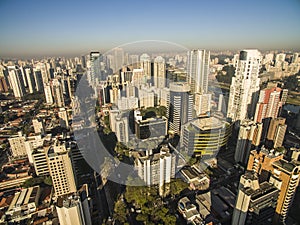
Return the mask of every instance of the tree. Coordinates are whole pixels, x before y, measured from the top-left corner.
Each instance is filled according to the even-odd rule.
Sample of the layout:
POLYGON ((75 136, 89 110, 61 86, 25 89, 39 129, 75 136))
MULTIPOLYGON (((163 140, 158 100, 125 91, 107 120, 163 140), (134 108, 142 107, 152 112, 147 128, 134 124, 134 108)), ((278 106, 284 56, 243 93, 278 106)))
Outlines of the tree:
POLYGON ((123 224, 125 223, 127 219, 127 214, 126 205, 121 199, 117 201, 114 207, 114 218, 123 224))
POLYGON ((172 196, 176 196, 176 195, 180 194, 180 192, 187 188, 188 188, 188 184, 183 181, 182 180, 177 178, 178 179, 173 179, 170 184, 170 193, 172 196))

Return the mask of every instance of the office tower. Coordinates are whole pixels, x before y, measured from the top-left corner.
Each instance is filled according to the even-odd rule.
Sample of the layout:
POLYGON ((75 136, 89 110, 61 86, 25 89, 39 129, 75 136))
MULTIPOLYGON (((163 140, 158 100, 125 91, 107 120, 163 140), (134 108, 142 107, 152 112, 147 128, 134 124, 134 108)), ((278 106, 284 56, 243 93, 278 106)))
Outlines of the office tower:
POLYGON ((59 196, 76 192, 76 188, 74 175, 72 167, 71 160, 69 156, 69 153, 66 148, 65 143, 60 143, 56 141, 53 146, 50 147, 47 154, 48 160, 48 164, 56 197, 59 196))
POLYGON ((247 119, 246 119, 241 122, 236 147, 234 158, 236 162, 242 163, 243 165, 247 164, 250 152, 250 150, 258 147, 259 146, 262 133, 263 126, 262 123, 255 123, 254 121, 247 119))
POLYGON ((139 118, 135 120, 135 133, 138 139, 144 139, 156 137, 165 137, 165 136, 167 133, 167 122, 168 122, 167 118, 163 117, 159 118, 155 117, 157 118, 149 118, 145 119, 139 118))
POLYGON ((159 56, 154 59, 153 73, 154 85, 154 86, 158 88, 164 88, 166 85, 166 70, 165 59, 163 57, 159 56))
POLYGON ((13 157, 21 157, 26 156, 27 153, 25 147, 25 137, 21 135, 23 134, 20 132, 19 132, 17 137, 8 138, 9 143, 11 148, 11 153, 13 157))
POLYGON ((193 96, 190 92, 190 87, 187 83, 179 82, 172 82, 174 83, 170 83, 170 101, 167 110, 167 116, 169 119, 169 129, 178 134, 180 133, 181 127, 183 125, 189 121, 192 120, 193 100, 193 96))
POLYGON ((122 48, 115 48, 114 50, 113 48, 114 56, 114 63, 115 61, 114 70, 115 68, 114 72, 118 72, 120 69, 121 71, 121 69, 124 64, 124 52, 122 48))
POLYGON ((118 105, 118 109, 122 111, 123 110, 133 109, 138 108, 138 98, 136 97, 122 97, 117 100, 118 105))
POLYGON ((215 117, 211 117, 207 118, 198 118, 189 122, 181 127, 182 129, 180 137, 181 148, 189 155, 197 154, 202 156, 207 155, 216 155, 220 149, 222 147, 226 145, 229 138, 231 134, 231 128, 229 123, 215 117))
POLYGON ((211 94, 206 94, 196 93, 195 96, 195 103, 194 107, 197 116, 209 115, 211 107, 211 94))
POLYGON ((87 207, 83 203, 79 195, 75 194, 71 196, 63 196, 58 198, 56 209, 60 225, 91 225, 91 216, 89 211, 87 207))
POLYGON ((275 147, 273 148, 281 147, 283 142, 287 126, 285 123, 285 118, 280 117, 271 120, 267 135, 267 141, 270 143, 267 143, 270 148, 275 147))
POLYGON ((25 94, 25 88, 23 80, 21 71, 18 67, 14 66, 15 67, 9 67, 9 71, 10 85, 13 91, 15 97, 18 98, 22 98, 25 94))
POLYGON ((21 72, 22 76, 22 78, 24 85, 25 88, 28 87, 27 80, 24 70, 23 66, 20 66, 19 68, 21 72))
POLYGON ((53 79, 51 83, 52 91, 53 100, 54 104, 58 107, 64 107, 65 105, 63 93, 61 82, 57 79, 53 79))
POLYGON ((166 146, 162 146, 159 152, 152 152, 152 150, 148 150, 145 152, 139 152, 135 159, 135 167, 138 172, 139 177, 144 181, 147 186, 154 185, 159 185, 160 189, 160 195, 164 195, 164 185, 170 183, 171 178, 175 178, 175 166, 176 158, 175 154, 171 154, 170 149, 166 146))
POLYGON ((37 176, 44 176, 49 175, 49 170, 47 158, 47 152, 50 146, 46 147, 41 146, 41 147, 36 148, 32 151, 31 156, 32 154, 33 163, 35 170, 37 176))
POLYGON ((33 93, 36 89, 35 84, 33 73, 31 69, 32 68, 25 68, 25 73, 27 81, 27 85, 28 87, 29 93, 33 93))
POLYGON ((42 75, 41 71, 35 68, 33 70, 34 76, 35 86, 37 91, 41 92, 42 91, 44 87, 42 75))
POLYGON ((150 89, 146 87, 145 87, 138 90, 139 106, 140 108, 145 107, 143 108, 154 107, 155 105, 155 93, 150 89))
POLYGON ((233 121, 241 121, 246 118, 251 118, 254 114, 254 106, 256 105, 256 101, 259 89, 259 83, 260 81, 258 77, 260 67, 261 59, 261 53, 257 50, 244 50, 240 52, 238 61, 236 66, 235 75, 232 79, 232 82, 230 88, 230 93, 229 100, 228 104, 227 117, 233 121))
POLYGON ((298 163, 293 161, 290 162, 284 159, 282 152, 279 152, 273 149, 269 150, 263 148, 259 151, 253 150, 250 155, 247 170, 251 170, 259 174, 259 178, 262 180, 266 180, 270 179, 270 182, 274 184, 280 191, 276 208, 276 214, 274 218, 275 222, 274 224, 280 224, 286 220, 289 209, 292 205, 297 187, 299 183, 300 173, 300 167, 298 163))
POLYGON ((68 129, 69 127, 68 113, 66 109, 64 108, 60 108, 58 112, 59 122, 60 120, 60 125, 63 129, 64 128, 68 129))
POLYGON ((24 143, 27 155, 29 162, 33 164, 33 159, 32 154, 33 150, 39 148, 43 146, 44 140, 41 135, 37 135, 35 136, 30 136, 26 138, 25 143, 24 143))
POLYGON ((88 78, 89 83, 93 86, 95 86, 98 79, 99 81, 100 77, 102 82, 103 81, 106 80, 103 78, 102 80, 101 75, 100 58, 101 56, 99 52, 91 52, 90 55, 90 72, 88 78))
POLYGON ((262 122, 263 119, 268 118, 277 118, 280 109, 284 103, 282 102, 281 97, 285 98, 285 92, 283 96, 282 88, 274 87, 272 88, 267 88, 263 90, 260 91, 259 98, 258 102, 256 106, 256 110, 254 118, 255 123, 256 122, 262 122))
POLYGON ((209 68, 210 56, 210 52, 206 50, 193 50, 188 52, 187 71, 187 76, 188 82, 191 88, 191 92, 194 94, 195 93, 200 93, 204 94, 207 93, 208 89, 208 82, 209 68))
POLYGON ((272 225, 272 220, 275 214, 275 209, 277 202, 279 192, 277 188, 268 182, 264 182, 259 185, 257 176, 247 171, 241 178, 241 180, 247 180, 247 183, 244 185, 240 185, 232 219, 232 225, 272 225))
POLYGON ((125 117, 118 116, 117 118, 116 116, 115 127, 115 131, 118 142, 125 143, 127 143, 129 140, 129 130, 128 119, 129 118, 125 117))
POLYGON ((82 55, 81 58, 81 64, 83 68, 86 68, 87 64, 86 66, 86 59, 85 55, 82 55))
POLYGON ((151 59, 149 55, 145 53, 140 56, 140 68, 143 69, 145 76, 146 82, 150 80, 151 80, 151 59))
POLYGON ((43 120, 39 118, 35 118, 37 119, 32 119, 32 124, 34 129, 34 133, 37 134, 42 134, 42 136, 45 132, 45 128, 43 120))

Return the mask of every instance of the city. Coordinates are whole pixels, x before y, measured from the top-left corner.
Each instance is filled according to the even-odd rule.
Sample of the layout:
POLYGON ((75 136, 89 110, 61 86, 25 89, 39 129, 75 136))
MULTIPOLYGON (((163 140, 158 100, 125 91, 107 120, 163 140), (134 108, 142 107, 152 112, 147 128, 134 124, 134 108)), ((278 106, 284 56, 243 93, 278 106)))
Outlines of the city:
POLYGON ((71 225, 170 224, 219 225, 300 225, 300 49, 294 47, 279 51, 275 48, 243 47, 234 48, 228 45, 218 49, 199 43, 195 46, 185 46, 171 41, 149 40, 133 41, 105 48, 94 47, 69 56, 57 50, 57 55, 36 52, 28 39, 27 45, 32 47, 32 51, 15 54, 10 40, 5 36, 0 46, 3 51, 0 55, 0 224, 71 225))

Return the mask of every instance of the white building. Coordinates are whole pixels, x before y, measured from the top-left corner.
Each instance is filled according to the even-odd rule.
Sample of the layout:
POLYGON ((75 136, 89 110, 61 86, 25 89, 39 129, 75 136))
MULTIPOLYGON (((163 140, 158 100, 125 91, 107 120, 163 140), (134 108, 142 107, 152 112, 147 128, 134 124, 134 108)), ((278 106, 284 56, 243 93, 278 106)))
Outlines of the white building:
POLYGON ((261 53, 257 50, 244 50, 240 52, 236 67, 235 73, 235 77, 232 78, 232 82, 230 88, 230 93, 228 105, 227 116, 229 118, 233 121, 240 121, 248 117, 249 118, 253 117, 256 103, 255 100, 258 98, 259 84, 260 81, 258 77, 261 61, 261 53))
POLYGON ((165 59, 163 57, 159 56, 154 59, 154 69, 153 74, 154 82, 154 86, 158 88, 164 88, 166 85, 166 70, 165 59))
POLYGON ((11 149, 11 153, 13 157, 19 157, 26 156, 27 154, 25 147, 25 137, 21 135, 23 134, 20 131, 17 137, 13 137, 8 139, 11 149))

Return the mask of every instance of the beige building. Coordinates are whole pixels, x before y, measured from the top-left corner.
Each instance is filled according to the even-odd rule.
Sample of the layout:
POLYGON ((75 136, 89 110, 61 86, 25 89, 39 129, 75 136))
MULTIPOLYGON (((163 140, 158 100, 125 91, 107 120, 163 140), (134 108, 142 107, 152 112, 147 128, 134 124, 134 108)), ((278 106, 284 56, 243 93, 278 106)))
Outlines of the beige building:
POLYGON ((20 131, 17 137, 13 137, 8 139, 11 149, 11 153, 13 157, 19 157, 26 156, 27 154, 25 147, 25 137, 21 135, 23 134, 20 131))
POLYGON ((69 154, 64 143, 60 143, 57 141, 54 145, 53 147, 49 148, 48 153, 48 164, 56 196, 59 196, 76 192, 76 187, 74 175, 69 154))

